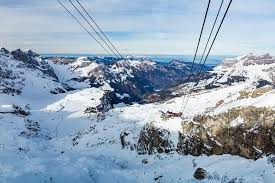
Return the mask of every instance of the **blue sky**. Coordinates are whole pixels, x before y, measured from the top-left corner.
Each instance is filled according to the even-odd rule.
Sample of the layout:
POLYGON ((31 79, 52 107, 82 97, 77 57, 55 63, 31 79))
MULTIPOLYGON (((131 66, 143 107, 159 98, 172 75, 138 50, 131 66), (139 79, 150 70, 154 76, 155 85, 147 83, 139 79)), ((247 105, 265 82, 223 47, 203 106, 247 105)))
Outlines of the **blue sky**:
MULTIPOLYGON (((83 4, 96 19, 98 23, 123 54, 193 54, 194 52, 206 6, 208 0, 92 0, 82 0, 83 4)), ((55 0, 42 1, 40 0, 0 0, 0 45, 12 49, 20 48, 25 49, 32 49, 41 53, 104 53, 101 47, 92 39, 87 34, 64 10, 55 0)), ((275 0, 233 0, 232 6, 211 54, 228 55, 239 55, 249 53, 268 53, 275 54, 275 36, 274 32, 275 28, 275 0)), ((205 34, 202 40, 206 40, 206 36, 209 31, 219 4, 221 0, 212 0, 209 18, 207 22, 205 34)), ((67 7, 69 7, 67 0, 62 0, 67 7)))

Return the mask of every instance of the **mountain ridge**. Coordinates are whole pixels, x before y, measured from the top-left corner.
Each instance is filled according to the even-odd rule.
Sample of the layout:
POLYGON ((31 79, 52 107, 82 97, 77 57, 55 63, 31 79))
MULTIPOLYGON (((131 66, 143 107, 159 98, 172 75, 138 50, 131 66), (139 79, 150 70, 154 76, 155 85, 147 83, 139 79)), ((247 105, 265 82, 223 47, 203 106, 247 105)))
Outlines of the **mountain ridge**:
MULTIPOLYGON (((151 61, 127 61, 110 62, 103 64, 99 61, 91 61, 87 58, 72 59, 56 58, 49 60, 33 57, 30 51, 18 51, 13 52, 19 60, 15 60, 11 53, 1 49, 0 55, 0 148, 1 163, 0 167, 2 180, 9 182, 33 181, 58 182, 112 182, 114 178, 118 182, 155 182, 159 180, 163 182, 196 182, 193 175, 201 166, 206 174, 204 182, 227 183, 234 181, 250 182, 254 180, 264 183, 274 181, 274 157, 275 133, 274 126, 275 112, 274 66, 273 57, 265 56, 251 56, 235 58, 223 65, 217 66, 212 70, 202 74, 202 80, 198 83, 194 76, 178 81, 164 89, 160 92, 168 91, 163 97, 155 96, 156 98, 145 103, 133 103, 129 101, 123 102, 124 98, 135 96, 128 91, 118 90, 119 86, 133 86, 132 80, 141 76, 145 77, 151 74, 162 81, 163 77, 152 73, 164 73, 164 79, 169 76, 170 71, 174 71, 174 67, 186 69, 186 65, 180 65, 176 60, 170 63, 172 68, 163 65, 157 66, 151 61), (185 96, 193 85, 195 90, 191 94, 185 111, 181 111, 180 107, 185 96), (173 115, 167 112, 177 113, 183 112, 183 116, 173 115), (125 82, 131 84, 125 85, 120 84, 125 82), (262 64, 267 59, 268 63, 262 64), (70 178, 73 171, 74 177, 70 178), (123 99, 114 100, 118 97, 123 99)), ((153 95, 161 95, 153 90, 153 95)))

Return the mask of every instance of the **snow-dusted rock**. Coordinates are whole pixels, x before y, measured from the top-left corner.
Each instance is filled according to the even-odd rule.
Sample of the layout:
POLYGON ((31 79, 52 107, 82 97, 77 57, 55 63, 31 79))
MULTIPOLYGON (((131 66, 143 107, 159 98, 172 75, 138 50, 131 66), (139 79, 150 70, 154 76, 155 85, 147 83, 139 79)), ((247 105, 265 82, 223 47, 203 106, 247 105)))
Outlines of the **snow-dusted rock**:
POLYGON ((199 155, 204 154, 210 155, 215 154, 226 154, 239 155, 251 159, 257 159, 265 154, 275 154, 275 121, 274 123, 275 115, 275 110, 268 108, 244 107, 242 108, 235 108, 231 109, 227 112, 212 116, 211 115, 201 116, 197 116, 194 118, 194 122, 183 122, 181 135, 179 136, 178 151, 182 152, 185 154, 199 155))
POLYGON ((140 133, 139 139, 137 143, 137 150, 139 154, 146 154, 148 153, 150 155, 154 153, 168 153, 172 151, 174 147, 173 143, 170 139, 170 132, 164 129, 161 129, 156 127, 152 124, 148 124, 144 126, 140 133))

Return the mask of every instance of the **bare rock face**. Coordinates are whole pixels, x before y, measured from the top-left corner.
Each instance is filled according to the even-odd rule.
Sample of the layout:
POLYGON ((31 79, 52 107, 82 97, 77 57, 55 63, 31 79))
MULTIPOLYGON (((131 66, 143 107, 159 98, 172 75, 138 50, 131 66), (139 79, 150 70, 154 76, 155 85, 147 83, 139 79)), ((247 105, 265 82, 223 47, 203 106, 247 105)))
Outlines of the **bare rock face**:
POLYGON ((124 130, 123 130, 120 135, 120 140, 122 148, 123 149, 127 148, 128 149, 132 150, 132 151, 136 149, 136 144, 132 143, 133 139, 133 135, 132 131, 124 130))
POLYGON ((239 95, 238 100, 246 98, 256 98, 265 94, 273 90, 273 86, 271 85, 266 85, 264 86, 259 88, 248 90, 242 90, 238 93, 240 93, 240 97, 239 95))
MULTIPOLYGON (((25 51, 23 51, 19 49, 16 50, 11 52, 11 54, 15 60, 21 61, 26 66, 29 68, 33 69, 37 69, 41 71, 43 74, 52 78, 57 81, 58 79, 53 69, 47 62, 43 61, 44 60, 38 61, 39 60, 35 59, 39 57, 39 54, 36 53, 31 50, 25 51)), ((24 66, 20 66, 18 67, 22 67, 24 66)))
POLYGON ((168 130, 162 129, 156 127, 152 124, 147 124, 142 130, 140 133, 139 139, 137 145, 137 150, 139 154, 150 154, 148 155, 155 153, 168 153, 173 150, 174 146, 171 140, 170 139, 170 133, 168 130))
POLYGON ((207 175, 207 171, 202 168, 197 168, 193 176, 195 179, 201 180, 205 179, 207 175))
POLYGON ((10 52, 5 48, 3 46, 0 50, 0 52, 7 54, 10 52))
POLYGON ((171 133, 167 130, 158 128, 151 123, 144 126, 140 133, 137 143, 129 144, 126 138, 129 134, 127 133, 121 133, 121 140, 122 148, 129 147, 131 146, 131 150, 136 149, 139 154, 168 153, 172 151, 176 151, 182 155, 188 155, 199 156, 203 154, 208 155, 218 155, 227 154, 236 155, 255 160, 265 155, 271 154, 275 154, 275 112, 273 109, 264 107, 260 108, 251 106, 247 107, 233 108, 228 111, 212 116, 209 115, 197 116, 191 121, 186 121, 182 122, 182 130, 179 134, 178 141, 176 148, 174 147, 173 143, 170 139, 171 133))
POLYGON ((114 103, 115 95, 114 93, 110 91, 106 91, 102 98, 100 100, 100 104, 95 107, 89 107, 83 112, 87 114, 92 113, 103 113, 108 111, 114 107, 113 105, 114 103))
POLYGON ((15 95, 16 95, 20 94, 22 89, 24 86, 23 82, 19 75, 6 67, 5 63, 0 61, 0 93, 15 95))
POLYGON ((21 132, 20 135, 21 136, 27 138, 41 138, 47 140, 51 139, 48 135, 41 131, 41 129, 39 123, 36 121, 34 121, 30 119, 25 119, 25 126, 26 130, 21 132))
POLYGON ((38 61, 34 59, 34 56, 37 55, 32 53, 34 52, 28 52, 28 53, 21 51, 23 50, 18 49, 16 50, 11 52, 11 53, 16 60, 21 61, 25 63, 34 67, 39 65, 38 61))
POLYGON ((262 108, 251 107, 233 108, 227 112, 212 116, 207 115, 205 116, 198 116, 194 118, 194 121, 190 122, 183 122, 182 127, 183 129, 179 136, 179 141, 177 145, 178 152, 184 154, 199 155, 203 154, 210 155, 214 155, 229 154, 242 156, 251 159, 257 159, 266 154, 275 154, 275 111, 264 107, 262 108))
POLYGON ((114 97, 115 97, 113 92, 109 91, 107 92, 105 92, 105 93, 101 99, 100 98, 101 103, 97 108, 99 111, 104 112, 105 112, 113 108, 113 101, 114 97))
POLYGON ((208 131, 204 126, 197 123, 189 122, 188 123, 184 123, 182 124, 183 128, 183 132, 179 134, 179 140, 177 146, 177 151, 179 154, 186 155, 190 154, 196 156, 198 156, 203 154, 210 155, 212 152, 212 147, 219 148, 220 144, 216 141, 214 139, 208 131))

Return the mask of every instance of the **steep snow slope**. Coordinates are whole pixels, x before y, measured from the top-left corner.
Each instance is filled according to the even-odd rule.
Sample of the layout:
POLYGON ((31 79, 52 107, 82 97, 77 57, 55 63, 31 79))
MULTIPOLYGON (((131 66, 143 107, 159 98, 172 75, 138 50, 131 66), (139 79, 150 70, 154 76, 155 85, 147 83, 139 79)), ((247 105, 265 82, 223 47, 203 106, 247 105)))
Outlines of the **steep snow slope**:
MULTIPOLYGON (((1 92, 0 97, 0 108, 1 112, 17 111, 17 113, 0 113, 0 181, 5 182, 113 182, 213 182, 217 183, 242 182, 255 182, 272 183, 275 178, 275 172, 274 155, 264 156, 256 161, 230 155, 201 156, 181 155, 176 150, 180 140, 178 133, 182 133, 184 121, 191 121, 198 115, 217 115, 237 107, 264 107, 275 110, 275 95, 273 86, 269 84, 263 87, 257 88, 259 79, 264 79, 271 82, 268 76, 274 72, 269 70, 274 66, 274 62, 265 65, 255 73, 257 77, 251 76, 249 66, 236 67, 236 69, 246 70, 247 74, 243 76, 249 79, 231 84, 222 84, 216 88, 199 90, 192 94, 183 117, 172 117, 164 118, 162 114, 168 111, 178 112, 184 97, 174 98, 168 101, 143 105, 137 104, 129 106, 121 103, 116 105, 112 108, 106 104, 109 111, 99 112, 87 112, 87 108, 95 108, 109 100, 105 101, 106 91, 112 89, 108 82, 100 86, 90 88, 90 82, 71 80, 81 75, 85 77, 89 75, 89 71, 101 67, 99 63, 94 62, 90 63, 85 62, 86 58, 80 58, 76 63, 68 64, 59 64, 49 63, 58 79, 47 77, 37 67, 33 69, 18 67, 18 61, 13 58, 2 53, 1 59, 3 63, 1 73, 5 73, 9 70, 16 75, 19 81, 4 77, 4 87, 9 86, 12 81, 20 93, 1 92), (153 150, 151 155, 145 153, 140 156, 141 146, 145 144, 143 137, 150 139, 155 143, 152 134, 166 149, 165 142, 169 143, 169 152, 160 154, 153 150), (204 168, 207 172, 206 179, 199 181, 192 176, 198 167, 204 168), (77 89, 65 93, 53 94, 50 92, 57 87, 65 90, 64 84, 77 89), (20 106, 25 113, 16 110, 12 105, 20 106), (147 129, 151 128, 152 133, 147 135, 147 129), (265 91, 261 89, 271 87, 265 91), (244 94, 243 90, 249 93, 244 94)), ((232 72, 232 67, 222 68, 217 67, 213 72, 213 78, 229 76, 232 72)), ((126 62, 117 73, 125 73, 123 69, 131 65, 137 66, 139 63, 126 62)), ((246 122, 237 117, 238 121, 234 120, 230 121, 233 127, 246 122)), ((244 59, 237 59, 236 65, 244 59)))

